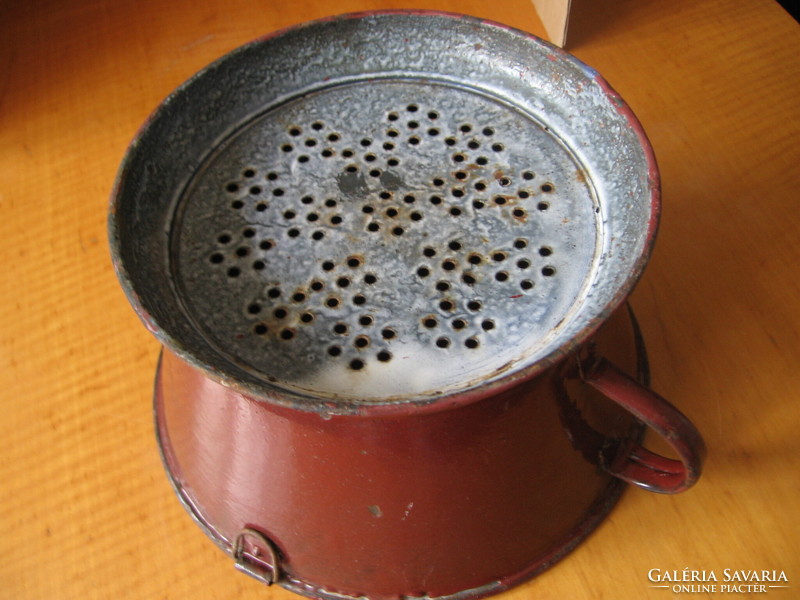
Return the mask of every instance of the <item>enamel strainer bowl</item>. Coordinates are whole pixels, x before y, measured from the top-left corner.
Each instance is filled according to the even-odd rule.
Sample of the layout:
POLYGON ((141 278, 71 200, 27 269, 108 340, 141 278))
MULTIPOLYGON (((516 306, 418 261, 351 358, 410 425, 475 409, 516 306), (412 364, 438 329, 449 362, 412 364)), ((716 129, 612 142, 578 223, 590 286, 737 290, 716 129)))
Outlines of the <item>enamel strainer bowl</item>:
MULTIPOLYGON (((109 225, 116 268, 132 304, 172 357, 161 368, 159 407, 161 439, 196 439, 198 445, 164 453, 177 488, 220 544, 243 562, 247 543, 269 545, 269 556, 284 555, 284 581, 313 595, 412 595, 433 592, 400 582, 370 590, 368 580, 350 585, 323 575, 303 576, 303 546, 272 530, 280 516, 259 514, 228 516, 206 514, 215 501, 197 491, 198 482, 231 466, 230 454, 209 451, 232 437, 257 454, 275 454, 284 444, 253 424, 266 414, 302 421, 316 419, 315 430, 351 419, 386 432, 389 422, 411 423, 444 410, 460 420, 458 409, 492 401, 514 391, 531 407, 554 394, 530 391, 531 382, 580 375, 598 388, 620 373, 595 356, 578 358, 590 337, 621 306, 644 268, 654 237, 659 209, 659 181, 651 148, 631 111, 596 72, 551 45, 518 31, 471 18, 431 13, 388 12, 332 18, 285 30, 234 51, 189 80, 162 104, 134 141, 119 173, 109 225), (215 432, 176 433, 175 428, 197 427, 195 418, 169 417, 170 395, 181 396, 180 410, 214 396, 219 413, 215 432), (220 432, 219 425, 239 402, 255 408, 261 416, 236 420, 236 437, 220 432), (201 374, 203 384, 164 374, 166 368, 201 374), (205 475, 191 474, 194 457, 209 452, 205 475), (578 357, 577 375, 554 366, 575 363, 578 357)), ((642 457, 639 444, 619 444, 603 470, 661 491, 679 491, 692 483, 700 469, 693 429, 678 412, 641 385, 628 380, 637 397, 624 399, 619 383, 603 391, 660 431, 692 428, 676 446, 681 460, 642 457)), ((439 596, 487 585, 470 577, 437 587, 439 596)), ((360 433, 344 445, 375 441, 375 433, 360 433)), ((249 465, 252 480, 267 478, 258 466, 249 465)), ((340 513, 337 526, 359 530, 340 513)), ((359 516, 373 523, 381 507, 359 516)), ((244 506, 260 502, 229 494, 244 506)), ((415 464, 424 471, 424 453, 415 464)))

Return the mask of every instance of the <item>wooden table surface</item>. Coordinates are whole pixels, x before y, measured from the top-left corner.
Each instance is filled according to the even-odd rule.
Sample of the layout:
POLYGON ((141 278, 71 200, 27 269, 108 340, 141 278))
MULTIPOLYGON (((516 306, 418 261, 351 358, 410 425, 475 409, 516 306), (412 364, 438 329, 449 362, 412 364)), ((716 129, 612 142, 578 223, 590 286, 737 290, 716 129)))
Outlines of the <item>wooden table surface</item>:
MULTIPOLYGON (((267 598, 290 600, 295 596, 277 587, 265 588, 239 573, 189 519, 168 485, 156 449, 151 418, 151 387, 158 346, 132 312, 113 274, 106 236, 107 203, 117 167, 130 140, 152 109, 176 86, 212 60, 265 32, 330 13, 401 6, 439 8, 495 19, 543 36, 541 24, 527 1, 490 2, 443 0, 392 2, 346 0, 335 5, 316 0, 293 2, 158 0, 0 1, 0 540, 0 599, 267 598)), ((800 598, 800 167, 800 27, 770 0, 576 1, 569 50, 602 73, 637 112, 655 148, 663 178, 663 219, 654 257, 632 298, 647 339, 656 388, 689 415, 704 433, 710 452, 703 480, 690 492, 669 498, 631 489, 603 525, 570 556, 542 576, 505 594, 506 599, 662 599, 675 596, 669 589, 647 587, 650 569, 715 571, 721 580, 724 569, 784 571, 789 586, 764 592, 777 599, 800 598)), ((713 598, 729 595, 719 591, 688 596, 713 598)))

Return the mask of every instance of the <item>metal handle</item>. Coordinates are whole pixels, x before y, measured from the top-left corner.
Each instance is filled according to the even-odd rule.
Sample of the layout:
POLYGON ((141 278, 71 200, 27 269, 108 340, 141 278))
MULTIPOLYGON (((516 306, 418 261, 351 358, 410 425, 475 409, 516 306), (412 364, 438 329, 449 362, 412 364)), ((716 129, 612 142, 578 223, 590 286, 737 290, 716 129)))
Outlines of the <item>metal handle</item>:
POLYGON ((232 553, 235 563, 235 568, 240 571, 267 585, 277 582, 280 578, 279 563, 277 553, 273 544, 263 533, 251 528, 243 528, 236 537, 232 547, 232 553), (249 552, 245 551, 245 538, 251 538, 251 544, 254 549, 249 552), (264 551, 268 556, 268 562, 264 561, 258 555, 264 551))
POLYGON ((670 494, 685 491, 698 480, 706 453, 705 444, 699 432, 686 416, 661 396, 640 384, 602 357, 592 356, 588 362, 580 365, 582 379, 610 399, 629 411, 664 438, 677 453, 680 460, 670 459, 652 452, 633 442, 622 448, 605 468, 611 474, 625 481, 654 492, 670 494))

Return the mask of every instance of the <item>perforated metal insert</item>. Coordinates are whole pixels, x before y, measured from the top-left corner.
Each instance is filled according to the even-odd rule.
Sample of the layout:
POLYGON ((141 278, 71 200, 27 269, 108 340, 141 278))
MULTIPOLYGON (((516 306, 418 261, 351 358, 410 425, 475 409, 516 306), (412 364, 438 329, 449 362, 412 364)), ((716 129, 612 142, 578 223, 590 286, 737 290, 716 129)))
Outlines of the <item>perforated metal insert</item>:
POLYGON ((376 398, 426 393, 479 380, 500 371, 522 354, 531 355, 571 316, 591 275, 599 239, 595 197, 579 163, 547 129, 513 107, 466 89, 411 81, 381 81, 333 87, 277 108, 244 126, 214 151, 182 196, 171 231, 173 277, 188 313, 210 343, 231 361, 267 380, 318 394, 376 398))

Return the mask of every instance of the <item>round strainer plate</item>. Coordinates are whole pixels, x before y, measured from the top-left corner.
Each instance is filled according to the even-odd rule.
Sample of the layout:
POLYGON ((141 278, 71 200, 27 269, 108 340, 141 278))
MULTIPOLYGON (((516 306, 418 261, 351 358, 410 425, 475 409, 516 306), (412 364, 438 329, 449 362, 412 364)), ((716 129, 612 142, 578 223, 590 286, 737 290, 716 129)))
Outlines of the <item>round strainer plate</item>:
POLYGON ((475 20, 435 14, 387 13, 313 23, 243 47, 190 80, 161 107, 133 145, 118 179, 111 223, 112 248, 123 285, 151 329, 178 354, 215 375, 283 402, 384 403, 436 398, 541 370, 583 341, 626 296, 646 261, 657 212, 657 181, 650 151, 632 114, 595 73, 565 53, 524 34, 475 20))
POLYGON ((594 198, 581 167, 559 141, 534 119, 499 101, 456 87, 412 82, 373 82, 332 88, 281 106, 247 124, 213 153, 182 197, 172 234, 174 275, 188 313, 211 345, 256 375, 274 376, 285 383, 321 393, 393 396, 446 388, 470 378, 480 380, 544 340, 567 317, 591 273, 598 239, 594 198))

